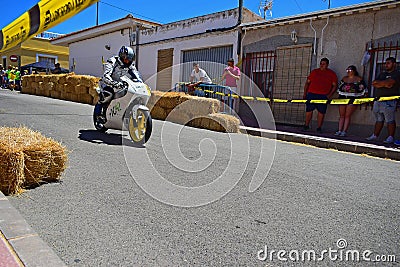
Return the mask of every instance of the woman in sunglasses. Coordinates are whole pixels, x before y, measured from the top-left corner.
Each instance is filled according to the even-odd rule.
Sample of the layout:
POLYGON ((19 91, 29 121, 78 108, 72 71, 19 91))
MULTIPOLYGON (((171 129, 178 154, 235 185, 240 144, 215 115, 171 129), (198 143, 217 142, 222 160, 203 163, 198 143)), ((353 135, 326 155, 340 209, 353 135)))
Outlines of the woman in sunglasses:
MULTIPOLYGON (((356 68, 353 64, 346 69, 347 75, 343 77, 338 86, 339 99, 354 99, 362 97, 367 93, 366 85, 362 78, 358 73, 356 68)), ((352 115, 357 108, 357 106, 352 104, 346 105, 339 105, 339 112, 340 116, 339 121, 338 130, 334 135, 343 137, 346 136, 347 131, 349 127, 352 115)))

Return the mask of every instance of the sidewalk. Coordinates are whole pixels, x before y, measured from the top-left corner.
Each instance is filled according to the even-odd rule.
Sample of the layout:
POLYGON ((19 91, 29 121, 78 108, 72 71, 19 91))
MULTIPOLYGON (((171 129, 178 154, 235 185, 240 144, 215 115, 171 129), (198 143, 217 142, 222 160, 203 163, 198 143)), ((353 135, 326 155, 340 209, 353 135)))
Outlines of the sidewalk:
POLYGON ((243 126, 240 127, 241 132, 257 136, 261 136, 269 138, 275 138, 278 140, 305 144, 323 148, 335 149, 342 151, 360 154, 365 154, 371 156, 390 159, 400 161, 400 148, 392 144, 385 144, 381 141, 367 141, 364 137, 353 135, 349 135, 345 137, 339 137, 334 135, 334 131, 324 131, 318 134, 315 130, 303 131, 301 127, 280 125, 276 125, 276 131, 262 129, 243 126))
POLYGON ((27 223, 23 217, 19 213, 9 202, 7 198, 0 191, 0 266, 14 267, 21 266, 66 266, 53 251, 38 235, 27 223))

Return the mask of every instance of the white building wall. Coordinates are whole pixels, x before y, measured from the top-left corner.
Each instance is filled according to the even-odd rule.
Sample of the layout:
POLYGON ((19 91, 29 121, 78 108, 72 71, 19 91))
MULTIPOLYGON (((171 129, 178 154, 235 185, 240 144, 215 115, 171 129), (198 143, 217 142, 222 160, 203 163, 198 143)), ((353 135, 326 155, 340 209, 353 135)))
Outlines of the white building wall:
POLYGON ((145 43, 183 36, 188 36, 199 33, 203 33, 209 30, 231 27, 236 25, 238 17, 238 13, 237 10, 229 10, 227 11, 221 12, 208 15, 185 20, 167 24, 142 31, 140 38, 140 43, 145 43))
MULTIPOLYGON (((170 88, 172 88, 174 84, 180 81, 180 71, 179 64, 182 63, 182 52, 187 50, 198 49, 221 46, 233 45, 234 55, 237 48, 237 31, 229 31, 229 32, 218 34, 210 34, 196 38, 179 39, 174 41, 156 43, 143 46, 140 47, 139 69, 146 83, 154 90, 156 89, 156 77, 154 76, 157 72, 157 51, 164 49, 174 48, 173 57, 172 83, 170 88)), ((233 55, 236 62, 237 62, 237 56, 233 55)), ((189 81, 189 76, 188 78, 184 81, 189 81)), ((210 78, 216 78, 215 76, 210 78)))
POLYGON ((121 35, 121 31, 118 31, 111 33, 77 42, 70 44, 70 51, 69 62, 70 66, 73 66, 75 60, 75 67, 74 72, 77 74, 86 75, 90 75, 98 77, 102 77, 103 73, 102 56, 105 61, 110 57, 118 54, 119 49, 123 45, 129 45, 129 32, 126 28, 121 35), (110 46, 110 51, 105 48, 106 45, 110 46))

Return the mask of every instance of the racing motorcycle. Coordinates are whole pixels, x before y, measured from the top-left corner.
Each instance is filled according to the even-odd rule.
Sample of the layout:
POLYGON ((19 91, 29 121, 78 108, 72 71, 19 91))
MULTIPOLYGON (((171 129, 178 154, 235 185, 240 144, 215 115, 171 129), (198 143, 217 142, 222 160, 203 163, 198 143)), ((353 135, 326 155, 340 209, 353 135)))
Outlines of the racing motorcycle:
POLYGON ((99 95, 103 94, 104 99, 99 101, 95 106, 93 116, 94 125, 97 131, 105 133, 109 129, 123 130, 127 129, 132 140, 137 145, 142 145, 148 141, 151 135, 152 129, 152 119, 149 110, 146 105, 151 95, 151 88, 138 79, 133 79, 133 80, 126 76, 122 76, 121 79, 124 86, 120 88, 113 94, 98 87, 95 89, 99 95), (102 103, 111 101, 105 111, 102 103))

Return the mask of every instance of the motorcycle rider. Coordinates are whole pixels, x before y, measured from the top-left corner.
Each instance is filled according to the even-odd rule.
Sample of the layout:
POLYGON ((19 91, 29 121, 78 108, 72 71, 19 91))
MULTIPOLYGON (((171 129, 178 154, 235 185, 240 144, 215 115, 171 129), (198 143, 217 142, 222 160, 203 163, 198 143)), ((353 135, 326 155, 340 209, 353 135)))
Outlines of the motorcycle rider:
MULTIPOLYGON (((100 80, 100 86, 99 101, 96 107, 97 111, 96 114, 102 114, 97 117, 96 123, 99 128, 103 128, 104 123, 106 123, 106 111, 110 102, 114 97, 116 92, 122 89, 127 89, 127 87, 124 83, 120 78, 123 76, 127 76, 134 80, 138 80, 142 82, 142 79, 134 64, 133 63, 135 59, 135 52, 131 47, 127 46, 122 46, 119 51, 118 56, 114 56, 107 60, 107 61, 104 65, 104 72, 103 76, 100 80)), ((123 95, 119 96, 122 97, 123 95)))

